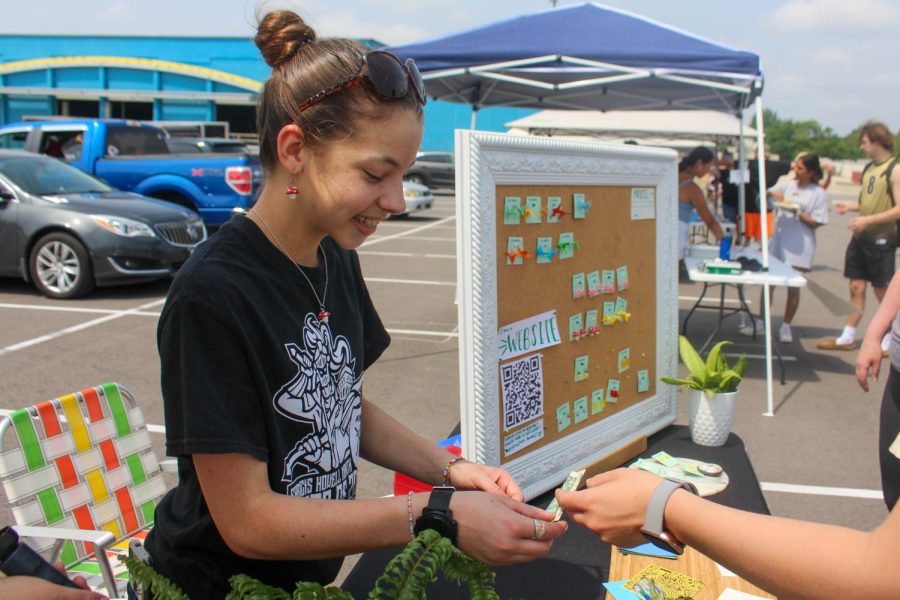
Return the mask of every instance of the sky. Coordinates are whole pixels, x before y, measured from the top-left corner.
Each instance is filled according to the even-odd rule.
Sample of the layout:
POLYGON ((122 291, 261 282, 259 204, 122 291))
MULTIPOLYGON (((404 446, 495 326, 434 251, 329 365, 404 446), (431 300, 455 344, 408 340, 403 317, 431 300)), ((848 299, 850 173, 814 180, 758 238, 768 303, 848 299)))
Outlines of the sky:
MULTIPOLYGON (((895 133, 900 127, 900 35, 900 2, 894 0, 628 0, 605 0, 600 4, 632 12, 728 46, 760 54, 765 82, 763 97, 765 107, 776 111, 781 119, 814 119, 844 136, 868 119, 884 120, 895 133)), ((408 43, 451 33, 551 7, 551 1, 544 0, 3 0, 3 16, 0 33, 213 36, 253 36, 258 15, 272 8, 292 8, 301 14, 321 35, 372 38, 389 45, 408 43)), ((558 0, 559 7, 578 3, 567 0, 558 0)))

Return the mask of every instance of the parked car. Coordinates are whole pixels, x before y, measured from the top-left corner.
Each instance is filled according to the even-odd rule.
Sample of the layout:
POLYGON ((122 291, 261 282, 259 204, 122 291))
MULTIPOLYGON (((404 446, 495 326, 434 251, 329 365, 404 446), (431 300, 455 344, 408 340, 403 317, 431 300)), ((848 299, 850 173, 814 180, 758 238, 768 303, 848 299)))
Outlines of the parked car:
POLYGON ((67 299, 86 295, 97 287, 169 277, 186 261, 195 247, 206 239, 207 233, 202 220, 195 212, 168 202, 118 190, 58 159, 22 151, 0 149, 0 275, 21 277, 35 285, 39 291, 52 298, 67 299))
POLYGON ((230 154, 259 154, 258 146, 238 139, 224 138, 202 138, 168 137, 165 142, 171 154, 209 153, 230 154))
POLYGON ((66 119, 15 123, 0 127, 0 148, 21 149, 60 158, 85 172, 108 182, 113 187, 165 200, 192 209, 200 214, 207 225, 218 225, 228 220, 236 212, 244 212, 253 206, 263 172, 255 154, 171 154, 166 144, 167 135, 162 129, 136 121, 119 119, 66 119))
POLYGON ((404 178, 415 183, 423 184, 431 188, 448 187, 455 188, 455 170, 453 153, 447 152, 418 152, 414 165, 405 173, 404 178))
POLYGON ((407 204, 404 212, 395 216, 404 217, 414 212, 431 208, 434 201, 434 197, 430 189, 426 186, 409 181, 403 181, 404 197, 407 204))

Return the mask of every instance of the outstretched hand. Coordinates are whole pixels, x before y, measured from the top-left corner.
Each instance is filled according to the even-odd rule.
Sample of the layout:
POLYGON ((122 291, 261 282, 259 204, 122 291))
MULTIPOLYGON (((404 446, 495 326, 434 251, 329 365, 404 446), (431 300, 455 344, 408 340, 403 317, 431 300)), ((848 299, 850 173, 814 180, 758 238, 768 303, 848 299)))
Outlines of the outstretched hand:
POLYGON ((883 356, 880 341, 876 339, 870 340, 865 338, 857 356, 855 366, 856 379, 861 388, 868 393, 869 385, 868 379, 871 377, 873 382, 877 382, 878 377, 883 356))
POLYGON ((461 461, 454 464, 450 470, 450 483, 458 489, 477 490, 508 497, 521 503, 524 499, 524 494, 511 475, 506 471, 500 468, 487 466, 466 461, 461 461))

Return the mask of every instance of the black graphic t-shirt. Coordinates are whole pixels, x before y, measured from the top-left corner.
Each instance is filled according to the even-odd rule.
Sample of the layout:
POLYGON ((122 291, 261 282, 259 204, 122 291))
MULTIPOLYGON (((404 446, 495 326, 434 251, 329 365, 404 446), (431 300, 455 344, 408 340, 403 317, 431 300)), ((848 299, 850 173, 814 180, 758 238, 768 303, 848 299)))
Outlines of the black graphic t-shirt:
POLYGON ((343 250, 328 237, 321 244, 327 260, 327 290, 324 264, 305 271, 331 315, 327 325, 316 318, 319 308, 310 286, 289 259, 273 246, 250 219, 234 218, 201 246, 176 276, 160 319, 158 334, 165 413, 167 454, 179 457, 179 483, 157 506, 155 527, 145 542, 157 569, 180 586, 192 598, 222 598, 228 590, 228 577, 242 573, 291 592, 297 580, 332 582, 340 567, 341 559, 310 561, 277 561, 245 559, 228 550, 208 512, 190 456, 194 454, 244 453, 267 463, 270 488, 281 494, 330 499, 352 499, 355 495, 360 440, 362 375, 391 342, 368 295, 355 252, 343 250))

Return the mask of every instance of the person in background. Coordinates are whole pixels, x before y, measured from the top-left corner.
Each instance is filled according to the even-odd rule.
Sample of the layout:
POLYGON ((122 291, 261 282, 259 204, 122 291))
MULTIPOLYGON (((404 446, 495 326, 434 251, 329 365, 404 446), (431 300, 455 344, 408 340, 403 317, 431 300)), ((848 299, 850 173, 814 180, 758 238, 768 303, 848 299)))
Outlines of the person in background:
POLYGON ((679 279, 684 280, 686 275, 684 261, 689 236, 691 215, 695 209, 717 242, 723 237, 724 233, 722 228, 708 207, 703 192, 694 179, 707 176, 714 158, 712 151, 704 147, 695 147, 679 164, 678 180, 679 184, 678 195, 679 237, 679 279))
POLYGON ((892 510, 900 496, 900 271, 893 276, 877 312, 867 329, 857 356, 855 367, 857 381, 864 391, 869 392, 869 379, 877 381, 881 368, 881 362, 884 357, 882 349, 882 340, 886 334, 891 338, 889 354, 889 372, 883 395, 879 424, 879 457, 884 497, 888 510, 892 510))
MULTIPOLYGON (((778 215, 773 236, 769 243, 769 251, 772 256, 803 273, 811 271, 816 249, 816 229, 828 222, 828 202, 824 189, 818 184, 823 175, 818 157, 810 153, 801 153, 791 166, 794 178, 782 178, 775 186, 768 190, 770 198, 774 198, 778 215)), ((800 288, 788 286, 784 318, 779 330, 779 340, 783 343, 793 342, 791 324, 799 306, 800 288)), ((761 331, 763 326, 762 320, 757 318, 756 327, 749 323, 738 330, 741 335, 750 336, 761 331)), ((775 298, 773 289, 769 300, 775 298)), ((761 293, 760 308, 764 301, 761 293)))
MULTIPOLYGON (((862 172, 861 187, 858 201, 853 203, 836 202, 835 208, 840 215, 854 210, 860 214, 848 222, 852 235, 845 254, 844 276, 849 280, 850 302, 857 310, 848 315, 843 329, 839 336, 830 338, 818 343, 817 348, 823 350, 851 350, 855 348, 856 330, 863 316, 867 287, 870 282, 877 300, 881 302, 895 270, 895 258, 898 241, 897 221, 900 217, 900 207, 895 203, 900 194, 900 168, 894 168, 898 160, 892 156, 894 141, 892 133, 884 123, 870 121, 863 126, 859 137, 861 150, 871 161, 862 172)), ((885 335, 882 341, 882 352, 887 353, 890 336, 885 335)))
POLYGON ((225 224, 193 254, 174 279, 157 327, 168 454, 179 459, 179 481, 157 505, 155 524, 144 543, 156 570, 182 588, 192 598, 223 598, 232 575, 245 574, 292 593, 298 580, 329 584, 339 571, 344 555, 403 545, 414 539, 417 523, 433 523, 441 516, 446 534, 465 552, 489 565, 522 562, 544 555, 567 527, 547 512, 523 503, 523 492, 506 470, 460 460, 388 415, 364 393, 364 373, 388 347, 390 339, 367 291, 355 249, 372 236, 384 219, 405 209, 402 176, 414 161, 423 135, 424 85, 414 63, 347 39, 321 39, 296 13, 278 9, 262 17, 254 40, 272 71, 259 97, 260 160, 267 179, 252 211, 225 224), (459 487, 395 497, 355 499, 360 458, 431 484, 459 487))
MULTIPOLYGON (((881 524, 872 532, 753 513, 724 506, 692 494, 684 489, 676 489, 662 508, 664 530, 678 541, 692 547, 762 589, 781 598, 824 599, 847 598, 900 598, 900 578, 896 574, 896 563, 900 550, 900 508, 895 507, 881 524)), ((573 521, 590 529, 604 542, 628 548, 647 541, 641 532, 651 495, 664 480, 656 475, 639 469, 620 468, 590 478, 585 489, 575 492, 556 490, 557 500, 573 521)))

